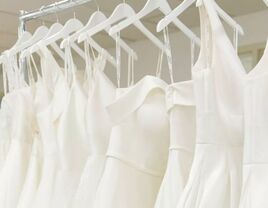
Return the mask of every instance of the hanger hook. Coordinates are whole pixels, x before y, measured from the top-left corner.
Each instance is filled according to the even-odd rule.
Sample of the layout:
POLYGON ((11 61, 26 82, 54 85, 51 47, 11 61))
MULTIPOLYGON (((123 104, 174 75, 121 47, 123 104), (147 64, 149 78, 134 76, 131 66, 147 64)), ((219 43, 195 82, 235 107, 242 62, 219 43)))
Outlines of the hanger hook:
MULTIPOLYGON (((41 6, 39 10, 40 10, 40 13, 41 11, 44 15, 46 13, 43 11, 44 7, 45 6, 41 6)), ((41 19, 43 25, 45 25, 45 23, 43 19, 41 19)))
MULTIPOLYGON (((73 16, 75 20, 76 18, 76 12, 74 6, 73 8, 73 16)), ((73 0, 70 1, 73 2, 76 6, 77 4, 77 2, 73 0)))
MULTIPOLYGON (((55 8, 55 12, 55 13, 57 21, 59 24, 59 19, 58 12, 57 12, 55 8)), ((58 5, 56 1, 54 4, 54 7, 57 8, 58 8, 58 5)))
POLYGON ((95 4, 97 8, 97 11, 100 11, 100 7, 97 1, 98 0, 94 0, 95 4))

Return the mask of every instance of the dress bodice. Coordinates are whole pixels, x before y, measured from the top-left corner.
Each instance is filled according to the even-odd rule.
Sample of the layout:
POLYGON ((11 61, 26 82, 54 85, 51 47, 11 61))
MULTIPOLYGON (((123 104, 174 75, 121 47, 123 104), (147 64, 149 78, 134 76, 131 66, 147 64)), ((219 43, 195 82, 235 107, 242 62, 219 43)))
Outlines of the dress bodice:
POLYGON ((164 173, 166 166, 168 152, 169 138, 169 125, 168 116, 166 112, 165 97, 165 90, 166 84, 158 78, 147 76, 133 87, 131 88, 117 99, 114 103, 108 106, 108 110, 115 125, 112 130, 108 152, 108 156, 116 157, 135 166, 137 168, 155 175, 160 176, 164 173))

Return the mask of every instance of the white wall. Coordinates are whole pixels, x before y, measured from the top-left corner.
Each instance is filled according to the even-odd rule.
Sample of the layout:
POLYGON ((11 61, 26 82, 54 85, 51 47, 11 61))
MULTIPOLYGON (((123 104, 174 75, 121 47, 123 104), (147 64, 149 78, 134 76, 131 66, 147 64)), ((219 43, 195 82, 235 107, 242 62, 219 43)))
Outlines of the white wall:
MULTIPOLYGON (((260 12, 238 17, 236 19, 242 26, 245 32, 244 36, 239 38, 239 45, 240 47, 253 44, 265 43, 268 36, 268 10, 260 12)), ((170 35, 174 66, 175 81, 181 81, 190 79, 191 75, 190 70, 190 42, 181 32, 177 32, 170 35)), ((156 69, 158 53, 158 49, 148 40, 144 40, 131 44, 131 47, 138 53, 139 59, 135 64, 135 72, 136 82, 140 79, 145 75, 149 74, 154 75, 156 69)), ((109 76, 114 82, 116 79, 115 74, 115 70, 110 65, 106 71, 109 76)), ((163 72, 164 72, 163 77, 165 80, 169 82, 169 78, 167 66, 166 59, 164 59, 163 72)), ((122 82, 124 86, 127 78, 127 68, 122 67, 122 82)), ((122 66, 127 66, 126 58, 127 57, 123 56, 123 61, 122 66)), ((199 32, 199 28, 194 28, 193 30, 197 35, 199 32)), ((233 33, 229 30, 227 29, 228 33, 231 34, 233 33)), ((196 55, 197 57, 198 50, 196 55)))

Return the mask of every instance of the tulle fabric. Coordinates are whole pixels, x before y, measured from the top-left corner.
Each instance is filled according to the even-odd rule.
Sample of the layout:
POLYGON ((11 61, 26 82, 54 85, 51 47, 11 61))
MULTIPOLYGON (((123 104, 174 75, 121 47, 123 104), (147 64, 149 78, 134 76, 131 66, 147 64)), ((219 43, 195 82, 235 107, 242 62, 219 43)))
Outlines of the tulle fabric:
POLYGON ((7 208, 16 208, 22 190, 26 175, 29 162, 32 145, 32 140, 34 136, 35 130, 34 126, 33 113, 29 108, 33 110, 33 100, 31 88, 27 87, 19 90, 13 91, 13 99, 12 97, 13 102, 17 104, 13 109, 14 115, 17 115, 16 120, 13 120, 11 127, 11 137, 9 150, 7 155, 6 160, 2 169, 0 179, 0 207, 7 208), (26 119, 29 122, 25 122, 26 119))
POLYGON ((22 191, 20 195, 20 198, 18 202, 17 208, 30 208, 32 205, 33 199, 35 195, 35 193, 38 187, 41 178, 41 174, 42 154, 42 144, 38 134, 34 139, 30 157, 26 175, 22 191))
POLYGON ((86 164, 81 176, 78 188, 75 194, 75 196, 72 202, 71 207, 76 208, 83 208, 92 207, 94 202, 97 189, 100 180, 102 176, 105 165, 107 148, 108 148, 109 141, 112 125, 105 107, 112 102, 115 98, 115 87, 102 71, 99 64, 95 65, 94 74, 91 81, 92 83, 92 88, 91 93, 88 100, 86 108, 86 119, 85 119, 87 127, 87 142, 90 149, 86 164))

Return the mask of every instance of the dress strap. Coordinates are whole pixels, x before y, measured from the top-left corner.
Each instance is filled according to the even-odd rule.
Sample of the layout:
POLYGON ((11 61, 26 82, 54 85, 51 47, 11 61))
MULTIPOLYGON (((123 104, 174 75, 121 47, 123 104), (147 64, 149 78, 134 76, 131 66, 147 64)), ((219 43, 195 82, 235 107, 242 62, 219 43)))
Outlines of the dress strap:
POLYGON ((6 95, 9 91, 9 87, 8 72, 9 74, 8 70, 10 70, 10 64, 8 60, 6 58, 2 66, 3 79, 4 95, 6 95))
MULTIPOLYGON (((92 60, 90 54, 88 39, 88 35, 87 38, 84 42, 85 59, 86 66, 85 70, 86 80, 90 79, 91 77, 92 79, 93 73, 92 64, 92 60)), ((93 54, 94 56, 94 53, 93 54)))
POLYGON ((6 95, 8 91, 7 88, 7 75, 6 70, 4 64, 2 66, 3 83, 4 91, 4 95, 6 95))
POLYGON ((134 53, 132 49, 131 54, 128 54, 128 87, 133 86, 135 81, 134 72, 134 53))
POLYGON ((192 72, 194 67, 195 61, 195 41, 193 40, 191 40, 191 70, 192 72))
POLYGON ((9 56, 8 58, 9 66, 9 70, 8 68, 9 73, 8 78, 9 82, 8 83, 9 90, 12 91, 15 89, 19 89, 19 69, 16 56, 9 56))
POLYGON ((120 88, 121 74, 121 54, 120 39, 120 32, 119 32, 117 33, 116 34, 116 68, 117 78, 117 82, 118 88, 120 88))
POLYGON ((161 78, 162 72, 163 58, 164 52, 164 48, 162 48, 159 52, 157 65, 156 76, 156 77, 161 78))
POLYGON ((168 27, 165 27, 163 31, 164 35, 165 47, 165 51, 167 58, 169 73, 170 79, 172 84, 173 82, 174 84, 173 71, 173 65, 172 54, 171 50, 170 41, 168 27))
POLYGON ((234 28, 233 45, 234 44, 235 51, 238 53, 238 45, 239 33, 237 28, 234 28))
POLYGON ((68 84, 71 85, 73 81, 77 80, 76 79, 76 72, 77 70, 74 64, 74 63, 72 55, 71 48, 70 38, 68 38, 68 43, 65 48, 65 64, 64 68, 65 72, 65 77, 67 81, 68 84))
POLYGON ((37 66, 35 61, 33 57, 33 55, 28 56, 26 59, 27 59, 27 63, 28 75, 30 87, 31 86, 35 84, 34 74, 33 76, 33 70, 32 68, 34 68, 38 81, 41 77, 41 76, 37 68, 37 66), (33 64, 33 67, 32 66, 33 64))

